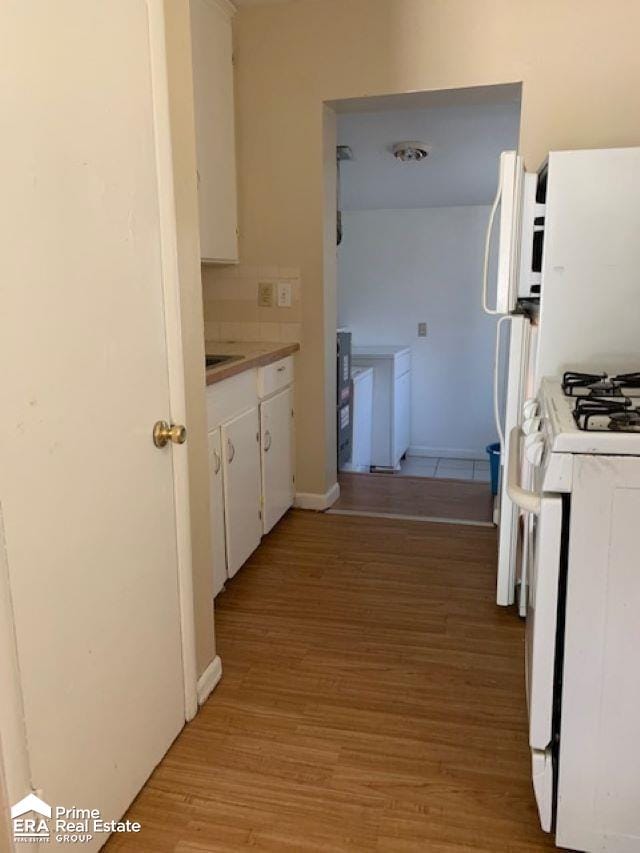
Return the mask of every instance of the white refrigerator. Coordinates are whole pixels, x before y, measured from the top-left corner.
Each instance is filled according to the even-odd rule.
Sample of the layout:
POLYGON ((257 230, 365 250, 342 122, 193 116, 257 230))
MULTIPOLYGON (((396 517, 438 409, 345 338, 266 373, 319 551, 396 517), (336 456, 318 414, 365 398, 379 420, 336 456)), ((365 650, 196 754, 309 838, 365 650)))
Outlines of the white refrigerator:
MULTIPOLYGON (((526 435, 539 429, 532 402, 543 376, 559 376, 567 369, 624 371, 635 368, 640 359, 640 147, 551 152, 538 173, 526 173, 521 159, 514 151, 501 154, 499 187, 489 220, 482 290, 483 310, 498 317, 495 361, 494 404, 497 428, 502 447, 502 464, 509 456, 510 433, 519 426, 526 435), (492 255, 498 257, 492 271, 490 261, 492 255)), ((496 596, 498 604, 508 605, 517 600, 522 614, 526 613, 527 580, 526 576, 529 514, 510 499, 502 475, 499 496, 499 549, 496 596)), ((526 436, 521 478, 526 488, 531 474, 526 457, 526 436)))
POLYGON ((495 422, 501 448, 501 468, 496 517, 499 529, 499 550, 496 600, 499 605, 510 605, 518 598, 521 614, 526 611, 526 562, 521 559, 525 545, 524 528, 519 508, 511 501, 505 486, 504 465, 509 453, 510 434, 513 427, 520 423, 524 403, 534 392, 534 369, 541 274, 539 268, 539 246, 544 220, 544 186, 536 173, 525 173, 523 159, 513 150, 500 155, 498 188, 487 226, 482 283, 482 307, 485 312, 497 317, 493 389, 495 422))

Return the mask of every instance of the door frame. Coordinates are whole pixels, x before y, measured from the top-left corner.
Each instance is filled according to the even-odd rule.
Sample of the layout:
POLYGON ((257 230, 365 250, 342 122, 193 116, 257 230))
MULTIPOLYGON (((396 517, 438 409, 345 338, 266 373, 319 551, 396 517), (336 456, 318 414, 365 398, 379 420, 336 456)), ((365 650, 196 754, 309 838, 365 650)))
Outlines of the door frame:
MULTIPOLYGON (((162 0, 146 0, 149 29, 149 41, 160 231, 161 267, 169 388, 169 415, 172 422, 186 423, 186 397, 180 302, 180 284, 178 262, 177 231, 170 122, 165 20, 162 0)), ((0 833, 10 823, 4 799, 23 796, 33 789, 23 702, 9 571, 0 503, 0 660, 0 833)), ((188 457, 186 447, 171 444, 176 534, 177 572, 185 722, 194 718, 198 709, 193 577, 190 514, 188 457)))

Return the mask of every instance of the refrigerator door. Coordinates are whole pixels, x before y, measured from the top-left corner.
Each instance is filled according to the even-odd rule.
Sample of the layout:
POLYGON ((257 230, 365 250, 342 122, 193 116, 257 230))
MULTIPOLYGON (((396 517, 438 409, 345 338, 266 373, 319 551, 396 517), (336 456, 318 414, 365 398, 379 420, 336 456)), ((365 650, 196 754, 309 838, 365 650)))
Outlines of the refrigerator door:
POLYGON ((504 323, 500 321, 497 328, 496 345, 496 356, 494 368, 494 405, 497 431, 501 442, 501 472, 499 498, 500 505, 499 524, 499 547, 496 601, 500 605, 511 605, 515 599, 518 559, 522 537, 521 512, 508 495, 505 468, 509 453, 512 429, 521 423, 523 404, 527 396, 530 372, 532 327, 526 316, 515 315, 508 318, 511 336, 507 339, 503 332, 504 323), (506 366, 502 366, 501 345, 503 349, 508 340, 508 356, 506 366))
POLYGON ((522 159, 515 151, 507 151, 500 154, 498 188, 490 214, 486 234, 483 273, 483 284, 482 305, 486 313, 493 315, 508 314, 515 310, 518 296, 520 224, 524 175, 524 167, 522 159), (490 265, 495 251, 496 265, 495 282, 490 282, 490 265), (497 248, 493 243, 497 238, 497 248))

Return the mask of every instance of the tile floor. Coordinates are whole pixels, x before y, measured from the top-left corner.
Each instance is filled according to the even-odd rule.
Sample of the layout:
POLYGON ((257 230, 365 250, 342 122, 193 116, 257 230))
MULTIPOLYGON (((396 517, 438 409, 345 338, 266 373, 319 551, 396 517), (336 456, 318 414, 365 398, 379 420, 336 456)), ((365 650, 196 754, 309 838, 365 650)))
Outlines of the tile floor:
POLYGON ((484 482, 490 482, 489 460, 476 460, 414 456, 408 456, 401 462, 401 470, 397 475, 416 477, 432 477, 444 479, 470 480, 484 482))

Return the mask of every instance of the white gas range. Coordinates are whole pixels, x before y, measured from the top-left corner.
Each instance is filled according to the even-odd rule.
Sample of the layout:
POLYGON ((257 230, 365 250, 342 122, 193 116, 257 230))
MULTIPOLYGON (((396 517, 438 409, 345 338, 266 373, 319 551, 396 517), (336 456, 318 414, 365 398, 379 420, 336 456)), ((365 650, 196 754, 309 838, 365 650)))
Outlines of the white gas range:
POLYGON ((508 495, 524 512, 526 530, 524 554, 528 573, 526 648, 527 695, 533 783, 543 830, 555 832, 556 845, 576 850, 627 853, 640 850, 640 568, 637 545, 640 526, 640 374, 605 375, 566 373, 562 379, 543 379, 537 399, 525 402, 522 425, 512 430, 508 474, 508 495), (522 455, 529 463, 526 488, 521 484, 522 455))

